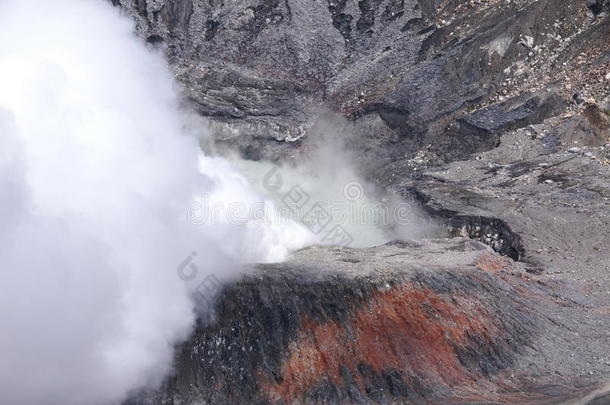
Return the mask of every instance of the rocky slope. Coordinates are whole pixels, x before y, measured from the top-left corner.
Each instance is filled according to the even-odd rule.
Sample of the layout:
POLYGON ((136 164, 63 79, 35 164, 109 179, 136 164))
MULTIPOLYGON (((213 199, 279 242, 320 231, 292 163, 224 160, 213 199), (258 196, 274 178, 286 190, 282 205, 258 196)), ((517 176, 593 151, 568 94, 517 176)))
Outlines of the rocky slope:
POLYGON ((164 47, 187 97, 198 112, 211 119, 220 137, 252 158, 274 158, 292 154, 294 142, 306 142, 306 133, 316 120, 322 106, 344 114, 358 123, 351 140, 375 166, 410 155, 429 145, 443 158, 463 158, 471 153, 492 148, 498 143, 498 132, 541 121, 560 112, 581 100, 600 99, 609 92, 608 81, 610 23, 607 17, 607 2, 560 0, 465 1, 449 0, 249 0, 235 1, 187 0, 179 1, 113 0, 137 19, 139 33, 151 43, 164 47), (491 124, 493 111, 507 113, 507 117, 491 124))
POLYGON ((610 215, 610 2, 603 0, 419 0, 111 0, 136 20, 138 33, 153 47, 164 49, 185 95, 185 103, 208 119, 219 144, 238 150, 249 159, 292 160, 311 153, 313 126, 330 111, 349 120, 348 130, 332 133, 349 147, 370 180, 418 203, 426 213, 458 239, 392 245, 366 250, 311 248, 280 265, 258 267, 257 273, 226 287, 218 300, 214 322, 203 322, 178 355, 177 373, 160 391, 139 396, 138 403, 288 404, 316 403, 609 403, 610 354, 610 215))
MULTIPOLYGON (((399 242, 372 249, 325 248, 315 247, 300 251, 287 263, 260 266, 250 275, 224 289, 215 305, 215 319, 201 327, 179 353, 176 373, 159 392, 144 395, 132 403, 286 404, 423 403, 550 403, 589 393, 597 387, 598 376, 608 369, 604 364, 588 365, 582 355, 601 358, 607 355, 610 345, 602 344, 588 326, 575 321, 590 309, 590 303, 559 283, 542 281, 536 276, 527 274, 523 265, 495 253, 483 243, 458 238, 407 243, 399 242)), ((591 316, 599 321, 602 315, 591 316)))

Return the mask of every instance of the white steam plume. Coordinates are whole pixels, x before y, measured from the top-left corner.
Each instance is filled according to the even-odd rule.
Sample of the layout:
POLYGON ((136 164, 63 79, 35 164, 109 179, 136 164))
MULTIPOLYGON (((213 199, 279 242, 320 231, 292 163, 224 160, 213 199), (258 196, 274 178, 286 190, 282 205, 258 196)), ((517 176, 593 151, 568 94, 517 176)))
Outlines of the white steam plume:
POLYGON ((271 227, 250 223, 242 227, 223 222, 208 226, 192 226, 186 214, 194 196, 210 194, 216 199, 226 197, 251 205, 261 200, 240 177, 223 161, 201 158, 196 140, 184 134, 171 77, 162 59, 150 53, 132 34, 132 25, 104 0, 6 0, 0 3, 0 327, 0 403, 15 405, 89 405, 118 403, 135 390, 159 383, 170 369, 174 345, 189 335, 194 319, 193 304, 184 282, 177 275, 175 266, 195 249, 202 260, 198 266, 221 277, 235 271, 241 262, 278 260, 290 250, 308 242, 309 234, 300 226, 290 225, 271 227))

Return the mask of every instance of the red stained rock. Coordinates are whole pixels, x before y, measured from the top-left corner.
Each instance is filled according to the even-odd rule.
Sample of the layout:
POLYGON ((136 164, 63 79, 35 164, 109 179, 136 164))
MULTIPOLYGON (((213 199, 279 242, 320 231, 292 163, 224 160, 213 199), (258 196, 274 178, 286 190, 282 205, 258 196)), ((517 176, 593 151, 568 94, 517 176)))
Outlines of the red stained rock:
POLYGON ((445 296, 428 289, 419 289, 409 282, 386 291, 376 293, 368 303, 355 311, 351 319, 344 323, 329 322, 321 324, 311 319, 304 320, 299 338, 291 346, 282 367, 281 382, 264 381, 263 385, 271 400, 281 400, 290 403, 301 400, 306 392, 324 379, 336 385, 344 384, 341 367, 348 368, 362 392, 365 385, 358 369, 359 365, 366 364, 379 374, 390 369, 406 371, 403 376, 405 385, 415 392, 419 391, 419 381, 425 381, 426 385, 451 387, 459 384, 474 383, 480 377, 465 368, 458 357, 455 347, 467 347, 474 336, 478 340, 490 342, 501 333, 493 316, 475 299, 463 296, 445 296), (417 376, 415 381, 408 376, 417 376))

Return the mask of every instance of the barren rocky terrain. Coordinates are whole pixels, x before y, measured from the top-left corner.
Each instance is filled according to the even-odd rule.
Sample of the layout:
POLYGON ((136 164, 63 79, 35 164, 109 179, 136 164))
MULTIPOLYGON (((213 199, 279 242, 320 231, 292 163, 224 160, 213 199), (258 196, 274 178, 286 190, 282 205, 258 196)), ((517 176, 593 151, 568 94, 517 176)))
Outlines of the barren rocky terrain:
POLYGON ((295 162, 311 153, 310 129, 329 111, 348 120, 350 129, 336 134, 361 164, 363 175, 380 188, 394 191, 413 202, 446 231, 446 239, 393 243, 375 248, 314 247, 298 252, 286 263, 256 266, 253 273, 225 287, 216 302, 214 319, 204 319, 191 339, 178 352, 175 375, 158 392, 137 394, 132 403, 263 404, 445 403, 450 404, 610 404, 610 76, 610 2, 599 0, 111 0, 136 21, 138 34, 153 47, 165 52, 184 96, 184 104, 208 120, 218 146, 239 151, 246 159, 295 162))

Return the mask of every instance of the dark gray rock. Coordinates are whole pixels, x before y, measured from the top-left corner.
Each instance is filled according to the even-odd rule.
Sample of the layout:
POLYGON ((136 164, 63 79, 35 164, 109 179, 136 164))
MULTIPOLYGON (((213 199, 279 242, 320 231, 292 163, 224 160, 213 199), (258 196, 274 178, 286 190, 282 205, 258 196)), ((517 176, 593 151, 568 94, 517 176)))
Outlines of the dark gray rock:
MULTIPOLYGON (((563 286, 540 283, 527 275, 521 265, 497 254, 480 242, 459 238, 418 242, 395 242, 382 247, 357 250, 345 248, 314 247, 299 252, 287 263, 257 266, 254 272, 225 287, 216 304, 214 320, 200 324, 192 338, 179 349, 175 374, 158 392, 142 394, 130 404, 187 403, 231 404, 325 404, 382 403, 448 403, 457 398, 473 403, 513 400, 522 404, 576 393, 558 384, 548 384, 542 376, 544 368, 566 355, 567 345, 587 343, 587 338, 571 337, 567 340, 557 333, 566 313, 586 311, 586 304, 572 301, 563 286)), ((586 387, 592 383, 576 379, 571 383, 586 387)))
MULTIPOLYGON (((439 155, 450 160, 482 150, 481 145, 475 145, 482 136, 476 136, 469 142, 455 141, 451 125, 466 122, 479 107, 488 108, 481 116, 492 111, 485 105, 502 90, 507 71, 516 72, 515 61, 527 66, 535 61, 528 56, 533 51, 527 45, 531 38, 532 46, 560 50, 566 47, 557 43, 556 37, 570 38, 570 48, 561 57, 570 61, 591 43, 578 35, 587 22, 585 1, 559 0, 522 0, 510 2, 486 2, 479 4, 416 0, 334 0, 316 1, 294 0, 244 0, 225 2, 207 0, 163 1, 141 0, 114 0, 138 21, 138 32, 151 43, 164 47, 186 95, 198 112, 216 122, 215 130, 222 142, 237 146, 248 155, 274 159, 291 153, 280 144, 301 139, 317 119, 321 106, 342 114, 356 122, 354 142, 365 148, 370 142, 380 145, 367 155, 372 167, 385 158, 396 159, 413 155, 420 148, 429 144, 437 145, 439 155), (396 151, 391 157, 385 153, 389 148, 396 151)), ((556 95, 550 103, 532 104, 527 115, 541 117, 559 112, 559 100, 556 95)), ((494 143, 483 140, 483 145, 494 143)))
POLYGON ((603 12, 605 8, 610 8, 610 5, 607 0, 587 0, 587 5, 595 15, 599 14, 603 12))
POLYGON ((547 269, 550 278, 565 278, 575 282, 579 280, 592 280, 590 293, 598 296, 605 302, 610 302, 610 272, 610 237, 606 230, 610 224, 610 171, 608 149, 590 145, 600 145, 592 131, 588 137, 579 137, 576 133, 562 132, 572 127, 570 123, 586 121, 581 115, 543 124, 540 131, 548 135, 533 138, 528 130, 517 130, 503 135, 499 147, 479 155, 479 160, 458 161, 439 167, 424 168, 415 176, 408 177, 396 175, 402 171, 410 171, 407 165, 392 166, 381 176, 386 186, 393 187, 407 195, 412 195, 423 204, 424 209, 444 223, 475 239, 483 241, 502 253, 530 264, 533 269, 540 268, 547 269), (547 145, 549 133, 558 137, 557 145, 550 153, 547 145), (569 153, 573 148, 581 153, 569 153))
POLYGON ((446 138, 450 143, 446 147, 440 142, 435 142, 435 148, 447 158, 452 160, 467 157, 470 153, 483 152, 497 147, 500 142, 500 135, 506 131, 525 127, 532 124, 538 124, 550 117, 555 117, 567 109, 567 102, 555 92, 551 90, 534 94, 526 94, 516 97, 505 102, 491 105, 459 118, 446 134, 446 138), (465 149, 469 153, 464 154, 465 149))

